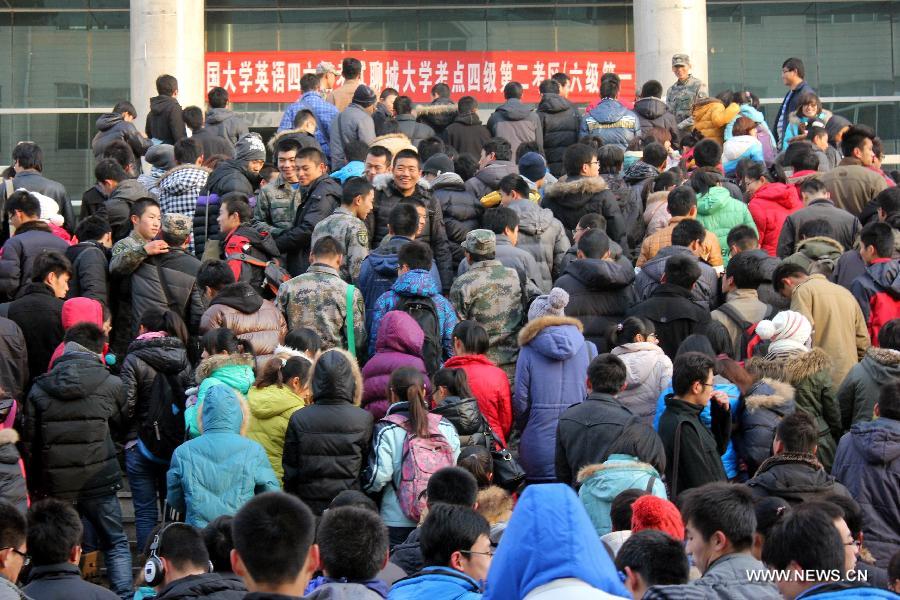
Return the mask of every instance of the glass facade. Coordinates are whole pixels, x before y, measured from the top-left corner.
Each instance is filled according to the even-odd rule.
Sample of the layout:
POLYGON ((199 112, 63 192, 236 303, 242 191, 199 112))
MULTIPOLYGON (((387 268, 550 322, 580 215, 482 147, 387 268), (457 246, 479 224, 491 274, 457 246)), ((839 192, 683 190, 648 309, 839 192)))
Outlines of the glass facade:
MULTIPOLYGON (((206 47, 211 51, 314 49, 345 50, 583 50, 634 51, 633 8, 631 1, 553 0, 549 2, 484 0, 448 3, 431 0, 239 0, 206 0, 206 47)), ((874 125, 884 139, 887 153, 900 153, 900 0, 843 2, 831 1, 707 0, 709 73, 712 92, 728 89, 751 89, 763 99, 771 119, 784 92, 778 68, 785 57, 800 56, 807 64, 807 78, 822 96, 840 99, 825 106, 849 119, 874 125)), ((0 114, 0 152, 7 156, 16 140, 38 140, 44 149, 47 175, 64 183, 74 199, 92 185, 93 158, 89 148, 96 116, 129 94, 129 0, 0 0, 0 73, 0 114)), ((280 112, 282 105, 246 104, 235 108, 256 113, 280 112)))

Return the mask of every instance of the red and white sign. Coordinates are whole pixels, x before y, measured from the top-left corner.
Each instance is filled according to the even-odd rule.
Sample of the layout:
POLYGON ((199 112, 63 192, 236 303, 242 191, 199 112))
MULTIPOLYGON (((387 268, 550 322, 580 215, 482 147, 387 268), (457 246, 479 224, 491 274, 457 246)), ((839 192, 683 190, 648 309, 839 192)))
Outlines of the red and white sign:
POLYGON ((383 88, 391 87, 419 102, 431 101, 430 88, 437 83, 445 83, 450 86, 454 98, 469 94, 482 103, 503 103, 503 87, 512 80, 521 83, 525 91, 524 100, 534 102, 539 99, 538 85, 557 71, 567 73, 572 79, 569 99, 576 103, 593 103, 598 99, 600 79, 604 73, 616 72, 622 79, 621 99, 631 101, 635 91, 635 55, 629 52, 583 52, 475 51, 439 52, 423 51, 268 51, 264 52, 212 52, 206 54, 206 88, 222 87, 228 91, 232 102, 291 103, 300 96, 300 77, 306 73, 314 73, 317 64, 322 61, 332 62, 339 68, 343 58, 352 56, 360 60, 363 66, 362 81, 379 93, 383 88))

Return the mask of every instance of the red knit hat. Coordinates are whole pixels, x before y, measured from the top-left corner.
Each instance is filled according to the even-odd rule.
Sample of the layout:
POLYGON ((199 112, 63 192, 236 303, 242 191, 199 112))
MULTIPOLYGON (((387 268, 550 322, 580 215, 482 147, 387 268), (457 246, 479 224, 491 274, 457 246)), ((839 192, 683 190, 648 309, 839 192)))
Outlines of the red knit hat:
POLYGON ((651 529, 662 531, 679 541, 683 541, 685 527, 680 512, 674 504, 665 499, 650 495, 645 495, 638 498, 632 505, 632 511, 631 532, 635 533, 642 530, 651 529))

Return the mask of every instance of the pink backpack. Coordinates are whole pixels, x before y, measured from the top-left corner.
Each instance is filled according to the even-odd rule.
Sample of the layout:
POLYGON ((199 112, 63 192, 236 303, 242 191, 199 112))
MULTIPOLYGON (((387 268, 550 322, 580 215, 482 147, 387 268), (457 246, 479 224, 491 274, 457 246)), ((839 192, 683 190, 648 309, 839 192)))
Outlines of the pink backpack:
POLYGON ((395 490, 401 510, 407 518, 418 523, 426 504, 424 496, 430 476, 442 468, 455 465, 452 449, 449 442, 439 430, 439 424, 443 418, 439 415, 428 413, 428 437, 420 437, 411 432, 408 417, 399 414, 387 415, 384 420, 397 425, 406 431, 401 456, 401 473, 399 486, 395 486, 395 490))

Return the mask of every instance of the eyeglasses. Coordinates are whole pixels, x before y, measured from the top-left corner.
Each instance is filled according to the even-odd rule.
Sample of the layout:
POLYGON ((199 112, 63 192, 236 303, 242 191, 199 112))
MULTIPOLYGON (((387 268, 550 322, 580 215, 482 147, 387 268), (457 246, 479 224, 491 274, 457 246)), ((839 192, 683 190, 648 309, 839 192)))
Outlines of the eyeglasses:
POLYGON ((474 551, 468 550, 460 550, 460 554, 471 555, 481 555, 491 557, 495 554, 493 550, 485 552, 474 551))
POLYGON ((847 546, 855 546, 858 551, 861 547, 861 542, 854 540, 849 541, 851 542, 845 542, 844 545, 847 546))
POLYGON ((17 548, 13 547, 7 547, 0 549, 1 550, 9 549, 13 551, 13 552, 21 557, 23 561, 23 566, 28 566, 31 562, 31 557, 25 553, 21 552, 17 548))
POLYGON ((589 163, 591 165, 599 165, 600 164, 598 160, 594 160, 589 163))
POLYGON ((704 387, 714 387, 715 384, 713 383, 702 383, 701 385, 704 387))

